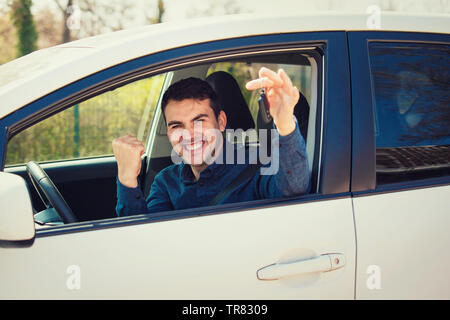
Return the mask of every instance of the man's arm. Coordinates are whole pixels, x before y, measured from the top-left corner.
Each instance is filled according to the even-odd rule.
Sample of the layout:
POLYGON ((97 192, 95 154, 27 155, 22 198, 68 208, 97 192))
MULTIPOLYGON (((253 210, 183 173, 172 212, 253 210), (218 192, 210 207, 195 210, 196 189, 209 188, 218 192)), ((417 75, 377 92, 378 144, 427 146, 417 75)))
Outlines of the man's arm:
POLYGON ((281 69, 277 73, 264 67, 259 70, 259 79, 253 80, 247 83, 246 87, 250 90, 265 88, 268 101, 270 106, 269 110, 279 135, 278 148, 275 146, 272 156, 274 161, 279 161, 275 172, 269 175, 260 175, 258 186, 260 196, 264 198, 270 198, 300 194, 308 192, 310 187, 310 178, 308 162, 306 152, 305 142, 299 130, 297 122, 293 114, 294 109, 299 99, 299 91, 292 83, 285 71, 281 69))
POLYGON ((119 179, 117 179, 117 195, 118 201, 116 207, 116 212, 118 216, 127 216, 141 214, 145 214, 173 210, 173 208, 161 176, 157 175, 151 187, 149 195, 146 200, 139 185, 135 188, 127 187, 120 183, 119 179))
POLYGON ((137 178, 141 169, 141 157, 145 149, 143 144, 135 137, 131 135, 126 135, 119 138, 114 139, 112 143, 114 155, 116 158, 118 167, 117 190, 117 199, 116 212, 118 216, 125 216, 162 211, 171 210, 172 206, 166 190, 161 182, 161 176, 157 174, 151 188, 149 197, 145 200, 137 178))
POLYGON ((117 216, 128 216, 132 215, 141 214, 146 211, 146 204, 139 184, 133 188, 123 185, 117 177, 117 199, 116 212, 117 216))
POLYGON ((280 136, 271 142, 277 146, 273 149, 272 156, 272 160, 269 164, 262 167, 261 170, 268 170, 262 171, 258 178, 256 191, 260 198, 277 198, 287 196, 298 195, 307 193, 310 189, 310 175, 308 161, 306 151, 305 142, 301 134, 297 122, 296 127, 293 132, 286 136, 280 136))
POLYGON ((113 152, 117 162, 118 171, 117 186, 117 197, 118 201, 116 207, 116 212, 118 216, 125 216, 142 213, 145 208, 145 202, 142 195, 137 178, 141 169, 141 157, 145 150, 144 144, 134 136, 130 135, 127 135, 114 139, 112 143, 113 152))

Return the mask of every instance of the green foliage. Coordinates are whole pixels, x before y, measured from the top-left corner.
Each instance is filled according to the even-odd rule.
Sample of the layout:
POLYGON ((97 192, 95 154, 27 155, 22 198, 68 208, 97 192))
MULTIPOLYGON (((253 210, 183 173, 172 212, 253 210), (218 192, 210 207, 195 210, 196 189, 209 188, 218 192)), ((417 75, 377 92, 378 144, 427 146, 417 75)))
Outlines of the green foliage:
POLYGON ((111 142, 116 137, 127 134, 132 134, 141 139, 148 136, 148 132, 165 76, 161 75, 138 81, 105 93, 78 104, 78 110, 79 124, 75 120, 77 113, 75 106, 65 110, 27 129, 11 139, 8 145, 6 161, 6 165, 22 164, 31 160, 38 161, 45 161, 108 155, 112 154, 111 142))
POLYGON ((16 54, 15 50, 16 42, 16 33, 15 29, 10 20, 10 14, 3 14, 0 10, 0 65, 10 61, 14 59, 16 54))
POLYGON ((18 35, 18 56, 22 56, 27 54, 37 49, 36 42, 38 37, 33 20, 33 17, 31 12, 32 0, 15 0, 12 5, 12 19, 15 27, 16 27, 18 35))

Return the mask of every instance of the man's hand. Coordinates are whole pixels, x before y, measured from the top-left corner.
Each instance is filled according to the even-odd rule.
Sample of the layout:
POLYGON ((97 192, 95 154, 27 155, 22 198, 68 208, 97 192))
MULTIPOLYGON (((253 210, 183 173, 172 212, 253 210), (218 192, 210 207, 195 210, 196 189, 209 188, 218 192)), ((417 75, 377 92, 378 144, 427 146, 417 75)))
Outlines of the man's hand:
POLYGON ((113 152, 115 157, 117 161, 118 169, 118 176, 120 183, 127 187, 134 188, 138 186, 137 178, 140 172, 141 168, 141 157, 144 153, 145 148, 142 142, 138 140, 135 136, 130 135, 127 135, 117 138, 112 141, 113 152))
POLYGON ((273 118, 275 124, 280 135, 284 136, 289 134, 295 130, 296 125, 293 116, 294 108, 299 99, 299 91, 292 83, 285 71, 281 69, 276 73, 268 68, 262 67, 259 72, 259 78, 248 82, 245 87, 250 90, 254 90, 264 88, 266 89, 266 94, 270 107, 270 113, 273 118))

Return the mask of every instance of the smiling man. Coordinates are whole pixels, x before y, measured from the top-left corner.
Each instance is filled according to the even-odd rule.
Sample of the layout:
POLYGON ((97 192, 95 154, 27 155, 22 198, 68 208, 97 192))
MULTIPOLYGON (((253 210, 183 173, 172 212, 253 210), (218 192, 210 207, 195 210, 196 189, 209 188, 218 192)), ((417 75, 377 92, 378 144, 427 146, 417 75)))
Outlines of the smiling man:
POLYGON ((198 180, 201 171, 214 161, 218 154, 221 150, 223 143, 221 134, 225 129, 227 121, 226 114, 216 102, 216 94, 207 82, 194 78, 190 78, 178 82, 169 88, 163 97, 162 106, 163 114, 165 118, 169 140, 176 154, 180 156, 185 164, 189 164, 195 179, 198 180))
POLYGON ((156 175, 148 196, 145 200, 137 179, 141 169, 141 157, 144 152, 144 145, 136 137, 129 135, 114 139, 112 145, 118 166, 117 193, 118 199, 116 210, 118 216, 123 216, 205 206, 218 203, 227 203, 299 195, 309 191, 310 178, 304 140, 300 133, 293 111, 299 97, 299 91, 293 85, 286 73, 280 69, 277 73, 264 67, 259 71, 259 79, 248 82, 246 86, 250 91, 265 88, 275 127, 279 135, 277 155, 279 163, 279 169, 271 175, 263 174, 259 170, 245 179, 249 171, 249 163, 228 162, 223 161, 231 145, 224 143, 221 133, 226 129, 227 117, 217 102, 217 95, 207 82, 196 78, 188 78, 175 83, 165 92, 162 102, 162 110, 166 123, 168 137, 176 153, 183 161, 166 168, 156 175), (231 190, 217 200, 217 195, 230 186, 231 190))

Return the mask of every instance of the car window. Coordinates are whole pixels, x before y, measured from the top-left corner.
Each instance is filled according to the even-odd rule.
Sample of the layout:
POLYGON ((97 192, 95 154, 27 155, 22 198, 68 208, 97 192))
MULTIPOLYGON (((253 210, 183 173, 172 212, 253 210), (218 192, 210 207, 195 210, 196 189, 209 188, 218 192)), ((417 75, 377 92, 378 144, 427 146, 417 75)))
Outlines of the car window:
POLYGON ((44 120, 14 136, 8 144, 6 159, 6 166, 26 163, 31 160, 40 162, 112 155, 111 142, 115 137, 126 134, 132 134, 142 139, 147 137, 156 104, 160 94, 165 74, 155 76, 137 81, 99 95, 78 104, 44 120))
MULTIPOLYGON (((306 151, 308 160, 311 192, 317 189, 319 140, 317 139, 320 121, 316 121, 321 103, 319 91, 319 64, 316 57, 304 51, 284 54, 245 56, 240 60, 229 60, 199 64, 173 70, 129 83, 80 102, 42 120, 12 137, 7 146, 6 163, 14 171, 14 165, 26 163, 30 161, 40 162, 47 161, 57 162, 63 160, 112 155, 112 142, 115 138, 128 134, 134 135, 146 145, 147 150, 143 170, 138 178, 143 195, 147 197, 157 174, 174 163, 172 146, 167 136, 166 124, 160 108, 162 94, 172 84, 182 79, 193 77, 207 80, 218 73, 224 72, 238 83, 237 91, 243 94, 238 109, 234 103, 239 100, 231 99, 225 109, 227 114, 227 127, 231 132, 231 142, 239 143, 240 139, 233 135, 240 131, 244 116, 246 126, 243 130, 245 135, 252 130, 258 129, 258 105, 259 91, 250 91, 245 88, 245 83, 258 77, 258 70, 263 66, 276 71, 281 68, 286 71, 293 83, 301 91, 301 96, 294 110, 301 132, 306 143, 306 151)), ((55 165, 60 168, 55 177, 61 179, 62 184, 55 181, 61 189, 61 194, 68 199, 68 203, 77 202, 81 191, 71 192, 65 190, 72 190, 85 181, 72 181, 77 173, 78 168, 62 162, 55 165)), ((109 169, 101 172, 104 183, 102 197, 116 200, 116 172, 112 178, 112 166, 107 165, 109 169)), ((82 208, 86 213, 75 212, 85 221, 92 220, 91 217, 99 217, 98 213, 91 213, 91 208, 82 208)), ((258 132, 255 140, 251 139, 245 140, 253 144, 265 146, 261 139, 263 133, 258 132)), ((106 211, 109 202, 105 206, 99 205, 102 215, 99 219, 110 216, 110 211, 106 211)), ((264 164, 268 164, 268 154, 260 155, 264 164)), ((279 169, 278 161, 270 166, 274 171, 279 169)), ((95 161, 90 161, 91 167, 95 167, 95 161)), ((229 94, 228 90, 222 90, 222 94, 229 94)), ((35 202, 40 200, 36 193, 35 202)), ((251 147, 246 144, 246 151, 251 147)))
MULTIPOLYGON (((251 91, 246 89, 245 85, 248 81, 258 78, 258 71, 263 66, 275 71, 281 68, 285 70, 295 86, 299 89, 302 97, 295 108, 294 113, 299 123, 300 130, 306 143, 309 169, 313 177, 317 172, 318 168, 314 164, 315 153, 319 150, 315 140, 316 134, 316 116, 318 100, 317 87, 317 64, 313 57, 298 52, 287 54, 278 54, 263 56, 257 56, 233 60, 222 61, 204 65, 199 65, 188 70, 181 69, 174 72, 174 82, 181 79, 176 78, 178 74, 194 76, 208 80, 213 73, 225 72, 232 76, 237 83, 245 101, 242 106, 243 110, 236 111, 236 114, 231 114, 227 111, 228 124, 233 117, 243 118, 247 113, 251 114, 253 124, 244 129, 243 138, 237 138, 239 130, 234 130, 232 135, 224 134, 227 140, 234 143, 240 143, 244 141, 251 144, 259 144, 258 135, 250 129, 258 129, 258 106, 259 90, 251 91)), ((172 148, 167 137, 166 124, 161 114, 159 119, 155 119, 154 127, 155 131, 151 139, 151 150, 147 167, 146 180, 144 184, 144 196, 149 195, 151 183, 159 172, 173 163, 171 156, 172 148)))
POLYGON ((450 175, 450 49, 450 45, 438 44, 425 44, 371 43, 369 47, 372 84, 374 94, 373 98, 376 142, 377 185, 382 184, 450 175))
POLYGON ((262 66, 275 71, 282 69, 286 71, 294 85, 299 89, 306 98, 310 102, 311 90, 312 65, 304 65, 280 63, 261 63, 257 62, 253 63, 243 62, 219 62, 211 65, 207 72, 207 76, 218 71, 224 71, 230 73, 235 78, 239 85, 255 122, 257 122, 259 92, 257 91, 250 91, 245 89, 245 83, 250 79, 254 79, 258 77, 258 72, 262 66))
MULTIPOLYGON (((275 71, 279 70, 280 68, 284 69, 292 81, 293 85, 297 87, 301 93, 302 97, 294 111, 294 113, 300 123, 300 130, 307 143, 308 155, 312 157, 315 137, 314 133, 315 131, 315 118, 317 107, 317 70, 313 73, 313 68, 317 68, 313 58, 298 53, 287 55, 278 55, 263 57, 251 57, 243 60, 233 61, 224 61, 202 66, 198 66, 189 72, 206 69, 206 73, 194 75, 200 78, 206 78, 214 73, 223 71, 229 74, 236 80, 246 104, 245 107, 249 109, 254 123, 252 128, 258 129, 258 123, 257 119, 259 107, 258 102, 259 94, 259 90, 251 91, 246 89, 245 84, 249 81, 258 77, 258 71, 263 66, 275 71)), ((166 128, 164 120, 161 115, 158 122, 155 126, 155 136, 153 139, 154 145, 159 147, 152 150, 151 157, 169 157, 171 152, 171 148, 166 137, 166 128)), ((182 70, 177 71, 181 73, 186 73, 182 70)), ((246 138, 252 138, 248 134, 246 138)))

